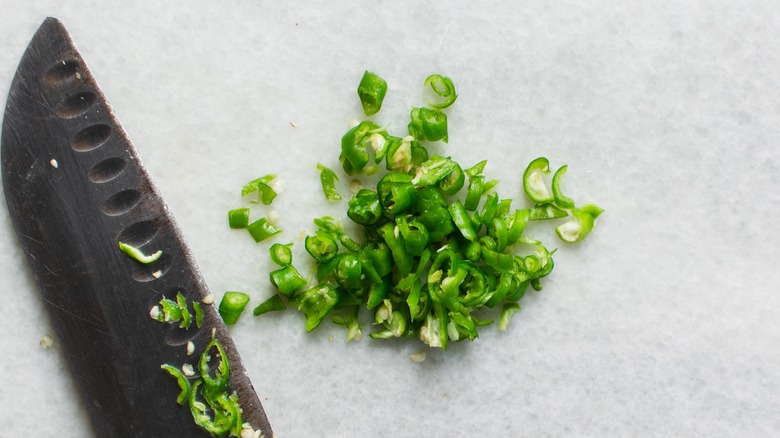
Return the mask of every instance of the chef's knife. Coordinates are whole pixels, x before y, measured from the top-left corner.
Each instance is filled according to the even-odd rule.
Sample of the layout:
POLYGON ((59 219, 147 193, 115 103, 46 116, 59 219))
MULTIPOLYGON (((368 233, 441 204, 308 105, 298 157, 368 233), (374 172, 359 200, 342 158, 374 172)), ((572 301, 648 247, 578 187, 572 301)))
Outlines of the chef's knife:
POLYGON ((88 411, 97 437, 188 437, 209 436, 194 421, 188 406, 175 403, 179 390, 176 380, 160 368, 164 363, 180 366, 187 363, 197 366, 198 357, 214 336, 224 347, 230 364, 229 391, 237 393, 245 421, 268 437, 272 436, 271 428, 227 330, 213 305, 206 305, 203 327, 186 329, 156 321, 149 316, 150 309, 164 297, 173 299, 179 291, 191 302, 203 300, 209 293, 171 215, 140 161, 135 150, 63 25, 52 17, 43 22, 23 56, 10 89, 2 127, 2 177, 8 205, 19 238, 88 411), (146 266, 118 251, 119 241, 138 247, 146 254, 162 249, 163 257, 146 266), (186 351, 191 341, 195 352, 186 351))

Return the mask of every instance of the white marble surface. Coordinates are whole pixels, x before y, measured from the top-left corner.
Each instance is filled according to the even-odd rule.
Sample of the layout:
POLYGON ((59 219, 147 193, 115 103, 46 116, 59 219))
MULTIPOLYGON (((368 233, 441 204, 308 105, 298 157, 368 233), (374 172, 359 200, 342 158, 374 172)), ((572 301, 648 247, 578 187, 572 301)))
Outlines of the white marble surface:
MULTIPOLYGON (((776 223, 780 214, 780 3, 759 1, 463 2, 457 6, 430 1, 250 1, 82 2, 0 0, 0 103, 2 107, 16 65, 39 23, 50 14, 67 25, 178 221, 212 290, 247 290, 256 304, 269 295, 267 247, 226 229, 225 212, 241 203, 236 189, 255 176, 277 171, 288 185, 274 204, 286 231, 280 241, 294 241, 315 215, 340 212, 321 198, 315 162, 336 166, 340 136, 360 113, 354 90, 364 69, 376 70, 391 86, 381 118, 402 130, 409 106, 421 103, 421 80, 432 71, 453 77, 461 96, 450 114, 450 142, 445 151, 466 164, 487 157, 489 175, 502 179, 500 194, 520 197, 519 174, 528 160, 546 154, 555 166, 568 162, 567 189, 574 199, 597 202, 606 209, 593 235, 579 247, 562 247, 544 292, 528 295, 506 334, 487 327, 478 341, 428 353, 427 361, 416 365, 407 356, 421 349, 418 343, 365 341, 345 345, 341 328, 328 324, 307 336, 296 311, 257 319, 247 314, 232 331, 278 437, 535 436, 780 436, 780 239, 776 223)), ((0 211, 0 271, 3 316, 0 320, 0 437, 37 436, 88 437, 88 424, 58 347, 44 351, 37 342, 52 330, 4 207, 0 211)), ((539 232, 552 245, 551 233, 539 232)))

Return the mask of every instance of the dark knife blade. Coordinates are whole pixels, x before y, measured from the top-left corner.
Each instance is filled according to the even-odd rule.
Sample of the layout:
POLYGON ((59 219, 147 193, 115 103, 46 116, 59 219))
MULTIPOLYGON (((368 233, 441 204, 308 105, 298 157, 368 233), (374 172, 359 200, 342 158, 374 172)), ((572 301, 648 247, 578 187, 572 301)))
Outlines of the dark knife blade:
POLYGON ((189 301, 202 299, 210 294, 163 200, 152 183, 135 150, 62 23, 48 17, 37 31, 22 59, 10 89, 3 122, 1 142, 3 183, 8 205, 16 230, 91 418, 97 437, 193 437, 209 435, 195 424, 188 407, 175 403, 179 390, 175 380, 159 368, 163 363, 197 365, 197 358, 214 335, 225 348, 231 367, 229 390, 238 393, 244 420, 270 438, 273 434, 259 400, 243 368, 237 350, 214 306, 206 306, 203 327, 186 329, 152 320, 148 312, 162 297, 173 298, 180 290, 189 301), (138 247, 148 254, 162 249, 163 257, 149 265, 143 265, 117 250, 119 240, 138 247), (185 345, 193 342, 196 353, 188 356, 185 345))

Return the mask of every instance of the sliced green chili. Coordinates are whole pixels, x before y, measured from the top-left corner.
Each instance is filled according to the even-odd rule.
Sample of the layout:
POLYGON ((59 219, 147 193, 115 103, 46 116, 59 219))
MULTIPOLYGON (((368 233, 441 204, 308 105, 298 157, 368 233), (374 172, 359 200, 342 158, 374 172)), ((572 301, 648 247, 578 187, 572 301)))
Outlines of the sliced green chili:
POLYGON ((437 347, 446 350, 448 339, 448 333, 447 329, 449 321, 446 311, 441 303, 433 303, 434 311, 428 313, 425 321, 423 325, 420 329, 420 340, 431 347, 437 347))
POLYGON ((270 247, 269 251, 272 261, 278 265, 282 266, 286 266, 292 264, 292 252, 291 248, 293 244, 292 243, 286 244, 275 243, 270 247))
POLYGON ((386 169, 392 171, 404 172, 411 165, 412 159, 412 142, 415 138, 407 136, 403 138, 397 137, 388 137, 386 148, 386 169))
POLYGON ((404 276, 411 272, 413 264, 412 258, 408 253, 400 233, 396 234, 396 228, 393 222, 388 222, 377 230, 389 248, 396 265, 401 275, 404 276))
POLYGON ((506 331, 511 318, 512 314, 520 310, 520 306, 515 302, 507 302, 502 306, 501 313, 499 319, 498 326, 500 331, 506 331))
MULTIPOLYGON (((398 310, 394 310, 390 313, 389 317, 382 321, 376 321, 384 325, 385 329, 383 330, 371 333, 369 337, 376 339, 385 339, 393 337, 400 337, 405 333, 407 324, 406 318, 402 312, 398 310)), ((377 310, 377 315, 382 310, 381 308, 377 310)), ((390 303, 386 299, 385 302, 390 303)))
POLYGON ((182 320, 179 326, 180 328, 189 329, 192 321, 191 314, 189 311, 188 306, 186 299, 182 293, 178 292, 176 296, 176 301, 181 313, 182 320))
POLYGON ((418 187, 433 185, 445 178, 451 173, 453 172, 457 164, 449 158, 445 158, 437 155, 434 155, 420 165, 412 182, 418 187))
POLYGON ((361 248, 359 257, 365 274, 372 283, 381 283, 385 277, 392 272, 393 264, 392 254, 390 249, 385 243, 379 242, 370 242, 361 248))
POLYGON ((550 173, 548 158, 540 157, 531 162, 527 167, 523 176, 523 189, 529 199, 539 204, 550 203, 554 201, 554 196, 547 188, 544 181, 544 175, 550 173))
POLYGON ((475 323, 471 317, 457 312, 449 312, 449 323, 447 327, 447 332, 450 339, 454 341, 458 341, 464 339, 463 336, 465 336, 472 341, 479 336, 478 334, 475 323))
POLYGON ((408 174, 402 173, 389 173, 380 179, 377 185, 377 189, 379 200, 385 214, 392 216, 396 215, 406 210, 414 204, 416 199, 416 191, 411 178, 408 174))
POLYGON ((249 222, 250 208, 239 208, 228 211, 228 215, 229 227, 232 229, 240 229, 248 227, 249 222))
POLYGON ((270 205, 277 195, 277 192, 269 184, 278 176, 271 174, 269 174, 249 182, 243 186, 241 196, 244 197, 252 193, 257 192, 259 193, 259 200, 265 205, 270 205))
MULTIPOLYGON (((465 170, 451 158, 429 153, 423 142, 448 141, 447 115, 437 110, 450 105, 458 98, 451 80, 443 75, 432 75, 424 82, 435 94, 429 108, 411 108, 408 136, 393 136, 372 121, 363 121, 343 135, 339 160, 347 174, 376 172, 384 159, 386 170, 374 189, 357 187, 348 203, 347 216, 360 227, 363 239, 353 239, 338 221, 330 217, 315 218, 316 232, 306 238, 305 248, 316 261, 317 286, 306 287, 307 282, 292 265, 290 246, 278 244, 271 247, 272 260, 283 267, 268 275, 279 292, 254 309, 257 314, 283 309, 287 300, 305 314, 307 332, 315 329, 329 312, 334 322, 347 328, 347 340, 358 339, 363 331, 357 316, 363 304, 374 312, 374 321, 381 326, 371 338, 417 337, 429 346, 446 349, 448 342, 477 339, 477 328, 494 322, 480 317, 480 309, 503 305, 498 328, 505 330, 511 314, 519 309, 518 303, 530 286, 539 291, 542 279, 554 269, 553 254, 538 241, 524 235, 528 221, 563 218, 571 211, 575 221, 563 224, 556 231, 561 238, 576 241, 585 237, 602 209, 588 204, 576 209, 573 201, 561 193, 560 182, 568 167, 563 166, 554 173, 550 191, 545 178, 550 172, 548 159, 541 157, 531 162, 523 173, 523 190, 535 204, 532 208, 512 209, 511 199, 502 199, 493 191, 499 182, 482 175, 488 162, 482 161, 465 170), (536 248, 532 251, 523 250, 524 245, 536 248)), ((387 85, 378 76, 366 71, 358 91, 367 116, 379 111, 387 85), (383 89, 378 95, 373 87, 378 84, 383 89)), ((337 199, 336 174, 319 164, 326 199, 337 199)), ((154 318, 182 320, 180 306, 172 301, 151 312, 154 318)), ((265 180, 254 184, 258 190, 271 181, 265 180)), ((217 404, 214 412, 228 410, 217 404)))
POLYGON ((172 376, 176 379, 178 385, 181 391, 176 400, 179 405, 183 405, 189 398, 191 389, 191 385, 189 379, 182 373, 180 369, 167 364, 162 364, 161 368, 166 371, 172 376))
POLYGON ((586 204, 581 207, 580 206, 580 210, 592 216, 594 220, 604 212, 605 211, 601 208, 593 204, 586 204))
POLYGON ((447 118, 446 114, 438 111, 432 110, 428 108, 418 108, 416 107, 412 109, 410 116, 409 132, 416 140, 423 141, 437 141, 441 140, 446 143, 448 142, 448 133, 447 118))
POLYGON ((331 217, 327 216, 316 218, 313 221, 320 231, 330 235, 341 243, 344 247, 350 251, 357 251, 360 249, 361 245, 354 241, 345 231, 342 224, 331 217))
POLYGON ((341 161, 347 174, 352 174, 363 171, 370 159, 368 151, 371 141, 371 135, 383 129, 376 124, 370 121, 364 121, 359 124, 350 130, 342 137, 341 148, 341 161))
POLYGON ((354 306, 352 311, 348 314, 335 314, 332 316, 332 320, 335 324, 343 326, 347 328, 346 341, 357 341, 361 339, 362 335, 362 326, 358 319, 359 306, 354 306))
POLYGON ((212 339, 207 345, 199 359, 198 368, 206 390, 211 394, 216 394, 225 389, 228 383, 230 368, 227 356, 222 346, 217 339, 212 339), (218 361, 216 367, 212 366, 211 362, 215 354, 219 357, 215 358, 218 361))
POLYGON ((241 196, 244 197, 258 190, 259 188, 258 183, 266 184, 267 185, 278 177, 274 174, 269 174, 251 181, 243 186, 242 189, 241 196))
POLYGON ((556 219, 566 217, 568 216, 568 212, 558 207, 552 203, 538 205, 533 207, 530 212, 529 219, 534 221, 556 219))
POLYGON ((377 193, 369 189, 361 189, 349 200, 347 214, 350 219, 359 224, 364 225, 374 225, 382 216, 382 208, 377 193))
POLYGON ((563 224, 559 225, 556 229, 556 233, 561 240, 567 243, 575 243, 583 240, 591 231, 594 225, 594 219, 604 211, 593 204, 578 209, 576 208, 571 211, 573 218, 563 224))
MULTIPOLYGON (((160 300, 159 305, 154 307, 150 315, 158 321, 173 324, 179 322, 179 328, 189 329, 192 323, 192 315, 189 310, 187 300, 181 292, 177 292, 175 300, 164 298, 160 300)), ((199 307, 199 303, 193 301, 193 307, 195 310, 195 323, 199 329, 202 322, 202 316, 198 317, 199 307)))
POLYGON ((387 84, 385 80, 379 76, 369 71, 365 71, 357 90, 365 115, 370 116, 375 114, 381 110, 382 103, 387 91, 387 84))
POLYGON ((329 283, 322 283, 304 291, 295 297, 298 309, 307 317, 304 326, 307 332, 310 332, 318 327, 324 318, 335 306, 339 299, 338 291, 329 283))
POLYGON ((443 193, 449 196, 452 196, 456 194, 462 189, 465 184, 465 174, 460 165, 452 161, 455 165, 450 173, 438 182, 437 185, 443 193))
POLYGON ((280 296, 276 294, 264 301, 253 310, 253 315, 258 316, 268 312, 285 310, 286 307, 280 296))
POLYGON ((476 230, 475 230, 464 206, 459 199, 449 205, 449 212, 453 221, 461 233, 464 238, 471 241, 475 241, 478 236, 476 230))
POLYGON ((303 288, 307 283, 306 281, 292 264, 291 264, 269 273, 271 284, 274 285, 281 294, 289 298, 293 296, 293 294, 303 288))
POLYGON ((415 204, 414 209, 417 214, 417 220, 425 226, 429 233, 429 242, 439 242, 448 236, 456 229, 448 210, 448 205, 441 193, 436 187, 429 186, 423 188, 417 192, 417 200, 415 204))
POLYGON ((487 160, 484 160, 477 163, 464 171, 467 176, 469 177, 473 177, 482 174, 487 164, 487 160))
POLYGON ((143 264, 148 264, 152 263, 157 260, 162 256, 162 252, 163 251, 159 250, 154 253, 149 255, 145 255, 141 250, 135 247, 125 243, 119 241, 119 249, 130 257, 139 262, 143 264))
POLYGON ((405 215, 399 215, 395 217, 396 223, 404 242, 407 253, 412 256, 419 257, 427 247, 429 242, 429 233, 423 224, 415 220, 411 222, 407 222, 405 215))
POLYGON ((477 209, 482 195, 485 191, 485 178, 481 175, 475 175, 469 178, 468 190, 464 204, 466 210, 473 211, 477 209))
POLYGON ((336 183, 339 179, 335 172, 326 166, 325 166, 318 162, 317 168, 320 172, 320 179, 324 195, 328 201, 337 201, 342 199, 336 187, 336 183))
POLYGON ((261 218, 256 221, 250 224, 247 228, 249 233, 256 242, 260 242, 272 237, 277 234, 281 233, 282 230, 269 222, 267 218, 261 218))
POLYGON ((243 292, 230 291, 225 293, 223 296, 219 306, 219 312, 223 319, 226 325, 234 325, 237 321, 250 300, 249 295, 243 292))
POLYGON ((369 288, 368 297, 366 303, 366 308, 370 310, 381 304, 387 295, 390 288, 390 279, 386 277, 377 283, 372 283, 369 288))
POLYGON ((433 92, 442 99, 438 102, 433 102, 430 100, 426 99, 427 104, 433 108, 440 109, 446 108, 453 104, 457 98, 454 85, 452 81, 449 77, 437 74, 433 74, 426 78, 425 83, 424 81, 425 86, 430 86, 433 92))
POLYGON ((496 215, 498 204, 498 197, 497 193, 493 192, 487 195, 480 217, 483 223, 490 223, 496 215))
POLYGON ((353 290, 360 289, 362 285, 362 266, 358 257, 358 256, 351 254, 344 254, 338 261, 335 271, 335 277, 338 285, 347 290, 353 290))
POLYGON ((193 301, 193 307, 195 315, 195 320, 196 326, 197 328, 201 328, 203 323, 204 314, 203 309, 201 303, 197 301, 193 301))
POLYGON ((416 168, 421 166, 425 162, 429 159, 428 149, 421 145, 416 141, 411 142, 411 165, 416 168))
POLYGON ((560 185, 560 181, 562 177, 567 171, 567 164, 558 169, 555 173, 553 177, 551 186, 554 202, 558 207, 565 209, 571 209, 575 207, 575 203, 571 198, 567 197, 561 192, 560 185))
POLYGON ((505 219, 508 232, 507 235, 507 245, 513 245, 518 241, 522 234, 529 220, 530 220, 531 210, 527 209, 523 209, 521 210, 516 210, 512 216, 509 216, 505 219))
POLYGON ((190 392, 190 407, 193 418, 196 424, 213 436, 225 436, 235 425, 237 421, 238 407, 235 401, 231 400, 224 392, 212 397, 204 397, 209 406, 199 401, 196 396, 199 388, 204 381, 199 378, 193 386, 190 392), (209 408, 213 412, 214 418, 209 413, 209 408))
POLYGON ((333 259, 338 253, 338 245, 331 234, 319 231, 312 236, 311 235, 306 237, 304 246, 307 252, 316 260, 321 263, 327 262, 333 259))

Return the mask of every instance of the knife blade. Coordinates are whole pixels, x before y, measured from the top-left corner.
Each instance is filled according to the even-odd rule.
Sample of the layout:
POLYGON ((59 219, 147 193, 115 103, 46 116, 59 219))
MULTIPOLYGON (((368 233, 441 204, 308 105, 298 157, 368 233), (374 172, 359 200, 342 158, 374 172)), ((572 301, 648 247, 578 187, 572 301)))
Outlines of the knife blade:
POLYGON ((189 407, 177 405, 178 383, 160 368, 163 363, 196 365, 199 355, 213 337, 221 341, 230 365, 229 391, 236 393, 243 411, 243 420, 268 438, 274 434, 227 329, 213 305, 204 306, 203 326, 186 329, 152 320, 148 313, 163 297, 173 299, 179 291, 190 301, 200 301, 210 294, 171 214, 140 160, 137 153, 63 24, 55 18, 47 18, 38 29, 22 58, 10 88, 0 138, 2 177, 8 207, 21 243, 97 435, 102 437, 139 436, 158 437, 209 436, 194 423, 189 407), (143 265, 117 250, 120 240, 149 253, 162 249, 163 256, 151 264, 143 265), (189 355, 186 346, 191 342, 196 353, 189 355))

